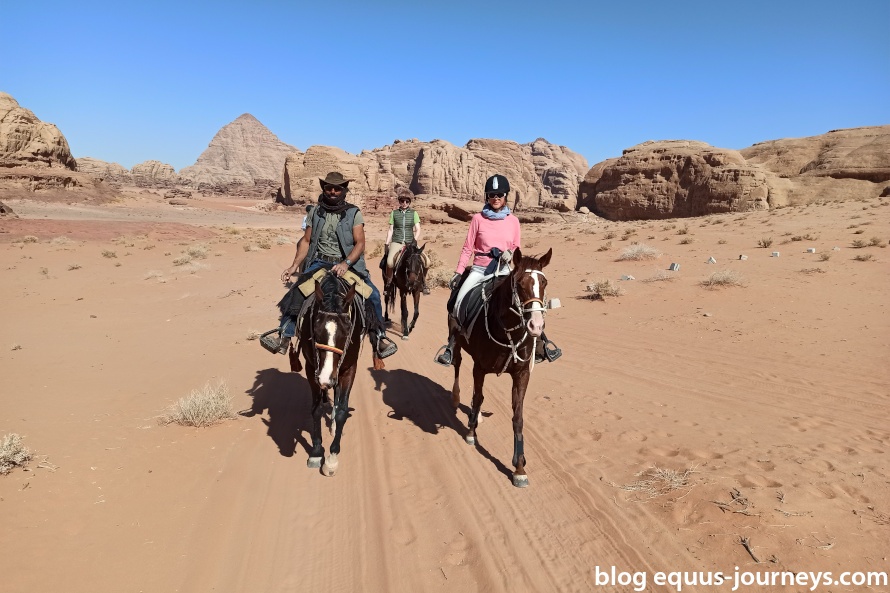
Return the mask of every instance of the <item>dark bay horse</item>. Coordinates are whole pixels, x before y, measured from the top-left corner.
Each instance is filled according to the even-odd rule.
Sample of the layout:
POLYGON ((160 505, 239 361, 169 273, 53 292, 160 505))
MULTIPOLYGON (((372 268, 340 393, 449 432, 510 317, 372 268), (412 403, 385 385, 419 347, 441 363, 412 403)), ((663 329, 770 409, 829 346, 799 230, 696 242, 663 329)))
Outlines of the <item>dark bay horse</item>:
MULTIPOLYGON (((327 273, 320 282, 316 280, 314 300, 308 307, 300 329, 300 350, 306 363, 306 376, 312 392, 312 423, 310 432, 312 445, 307 464, 310 468, 322 467, 322 474, 333 477, 338 468, 338 457, 343 428, 349 415, 349 396, 355 378, 362 341, 367 332, 367 326, 374 314, 367 308, 363 309, 355 299, 355 286, 348 284, 331 273, 327 273), (328 455, 322 466, 324 454, 321 425, 325 402, 332 403, 330 432, 333 436, 328 455), (327 394, 333 390, 333 401, 327 394)), ((290 349, 292 370, 299 371, 299 353, 290 349)))
POLYGON ((395 305, 396 291, 400 292, 402 339, 407 341, 410 333, 414 328, 419 315, 419 305, 425 277, 427 271, 424 265, 422 256, 425 246, 418 248, 415 241, 407 245, 393 272, 393 277, 385 289, 385 321, 389 323, 389 314, 395 305), (408 311, 407 298, 408 294, 412 296, 414 304, 414 312, 410 325, 408 321, 408 311))
POLYGON ((529 482, 525 470, 526 459, 524 453, 523 424, 523 410, 524 400, 534 362, 535 341, 544 332, 545 296, 547 281, 542 269, 550 263, 552 248, 539 258, 524 256, 518 247, 512 255, 513 268, 505 279, 495 287, 479 314, 468 339, 459 334, 455 344, 453 357, 454 379, 452 390, 452 404, 456 410, 460 403, 459 373, 462 359, 461 350, 465 350, 474 361, 473 374, 474 386, 472 404, 468 425, 469 431, 465 439, 468 444, 475 445, 479 415, 483 399, 483 383, 486 374, 507 372, 512 378, 512 399, 514 442, 513 464, 515 469, 512 478, 513 486, 527 487, 529 482))

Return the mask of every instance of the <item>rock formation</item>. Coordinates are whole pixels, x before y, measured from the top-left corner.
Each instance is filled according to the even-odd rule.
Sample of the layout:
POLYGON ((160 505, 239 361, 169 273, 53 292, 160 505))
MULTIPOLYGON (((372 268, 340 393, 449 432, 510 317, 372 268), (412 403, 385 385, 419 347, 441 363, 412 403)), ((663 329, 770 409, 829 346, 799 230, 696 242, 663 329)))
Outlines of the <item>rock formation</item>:
POLYGON ((298 149, 282 142, 252 115, 245 113, 219 130, 195 164, 182 169, 179 174, 183 181, 199 189, 202 184, 209 186, 218 186, 235 183, 249 185, 265 182, 277 184, 281 174, 281 170, 287 156, 298 149))
POLYGON ((77 170, 97 178, 105 181, 123 184, 132 183, 132 177, 129 170, 117 163, 112 163, 89 157, 77 157, 77 170))
POLYGON ((134 182, 137 186, 150 187, 161 187, 171 185, 179 181, 179 178, 171 165, 155 160, 148 160, 133 166, 130 172, 134 182))
POLYGON ((547 207, 568 210, 574 209, 580 181, 587 166, 585 159, 564 147, 553 145, 542 139, 523 145, 510 141, 482 139, 473 139, 462 149, 442 140, 423 142, 413 139, 352 155, 338 148, 313 146, 304 153, 295 150, 285 161, 282 177, 283 200, 312 201, 319 193, 318 178, 333 170, 338 170, 352 180, 353 199, 374 199, 379 196, 392 196, 400 189, 406 189, 419 196, 435 196, 448 199, 479 201, 486 178, 495 173, 506 175, 511 184, 511 196, 518 208, 547 207))
POLYGON ((0 167, 17 167, 21 166, 34 167, 64 168, 72 171, 76 169, 76 162, 72 156, 66 139, 55 125, 40 121, 30 110, 20 107, 17 101, 7 93, 0 91, 0 167))

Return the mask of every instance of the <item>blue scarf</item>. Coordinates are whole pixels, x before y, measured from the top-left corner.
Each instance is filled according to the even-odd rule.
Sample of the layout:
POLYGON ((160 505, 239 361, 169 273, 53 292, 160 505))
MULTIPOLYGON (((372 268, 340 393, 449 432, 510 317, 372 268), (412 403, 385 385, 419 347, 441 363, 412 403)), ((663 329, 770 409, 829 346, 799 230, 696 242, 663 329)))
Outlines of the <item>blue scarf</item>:
POLYGON ((497 211, 493 210, 487 202, 482 209, 481 214, 486 218, 490 220, 502 220, 506 218, 511 212, 508 206, 506 204, 501 210, 497 211))

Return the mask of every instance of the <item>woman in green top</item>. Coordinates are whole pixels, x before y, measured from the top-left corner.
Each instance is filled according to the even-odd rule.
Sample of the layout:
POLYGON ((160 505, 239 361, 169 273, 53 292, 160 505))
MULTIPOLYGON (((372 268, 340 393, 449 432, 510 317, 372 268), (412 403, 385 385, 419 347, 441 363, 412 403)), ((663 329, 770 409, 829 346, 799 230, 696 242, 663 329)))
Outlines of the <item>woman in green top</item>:
MULTIPOLYGON (((389 228, 385 244, 386 266, 383 272, 385 288, 391 282, 397 259, 404 247, 412 242, 420 240, 420 220, 418 212, 411 208, 411 193, 405 190, 400 190, 398 194, 399 207, 391 212, 389 219, 389 228)), ((427 254, 421 253, 425 270, 429 270, 429 260, 427 254)), ((428 295, 430 291, 423 276, 423 293, 428 295)))

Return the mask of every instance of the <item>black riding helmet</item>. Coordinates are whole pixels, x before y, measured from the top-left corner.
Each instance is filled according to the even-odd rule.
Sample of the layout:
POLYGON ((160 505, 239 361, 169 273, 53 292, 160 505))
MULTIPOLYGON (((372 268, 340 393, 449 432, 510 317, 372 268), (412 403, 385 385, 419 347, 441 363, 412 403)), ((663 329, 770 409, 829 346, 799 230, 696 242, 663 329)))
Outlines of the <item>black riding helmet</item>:
POLYGON ((488 194, 504 194, 509 193, 510 189, 509 182, 505 176, 498 174, 496 174, 488 178, 485 185, 484 193, 487 197, 488 194))

